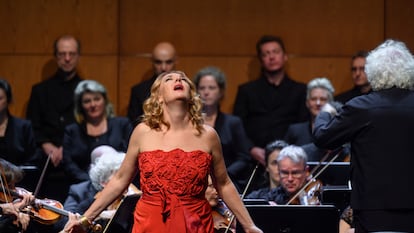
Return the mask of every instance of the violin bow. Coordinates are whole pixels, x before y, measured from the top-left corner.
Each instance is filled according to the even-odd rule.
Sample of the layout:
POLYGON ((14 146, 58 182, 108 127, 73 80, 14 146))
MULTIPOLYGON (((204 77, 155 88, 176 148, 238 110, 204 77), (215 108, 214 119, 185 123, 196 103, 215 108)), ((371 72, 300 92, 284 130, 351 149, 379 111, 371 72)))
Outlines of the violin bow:
POLYGON ((51 153, 52 153, 51 151, 48 155, 48 157, 42 171, 41 176, 40 174, 39 180, 36 186, 35 190, 33 194, 34 197, 38 197, 37 196, 40 190, 45 174, 46 171, 51 158, 51 153))
MULTIPOLYGON (((257 162, 255 167, 252 172, 252 173, 249 178, 248 183, 247 183, 245 188, 241 196, 241 200, 243 200, 251 183, 259 165, 259 162, 257 162)), ((228 224, 224 233, 228 233, 229 230, 235 218, 235 216, 233 213, 228 224)))
POLYGON ((6 203, 9 203, 9 199, 8 201, 7 196, 10 196, 10 192, 8 188, 7 180, 5 176, 4 168, 3 167, 1 163, 0 166, 0 181, 3 194, 5 198, 6 203))
MULTIPOLYGON (((316 179, 324 170, 328 168, 331 163, 336 160, 336 159, 344 149, 342 146, 339 150, 335 150, 326 154, 323 159, 325 159, 333 152, 337 153, 332 158, 332 159, 328 161, 328 163, 323 166, 312 178, 312 179, 309 179, 307 183, 297 192, 296 193, 286 204, 287 205, 291 204, 313 181, 313 179, 316 179), (336 152, 337 151, 339 152, 336 152)), ((319 167, 321 163, 322 162, 320 162, 317 167, 319 167)), ((313 169, 312 172, 316 171, 316 169, 313 169)), ((312 174, 308 176, 309 177, 311 177, 312 174)))

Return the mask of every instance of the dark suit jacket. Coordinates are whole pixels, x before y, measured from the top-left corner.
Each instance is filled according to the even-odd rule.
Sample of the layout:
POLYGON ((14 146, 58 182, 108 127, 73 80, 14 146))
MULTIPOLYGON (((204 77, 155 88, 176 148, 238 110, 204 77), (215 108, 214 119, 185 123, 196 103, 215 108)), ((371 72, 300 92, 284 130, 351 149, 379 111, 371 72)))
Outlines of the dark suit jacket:
POLYGON ((313 142, 312 131, 310 121, 306 121, 306 122, 297 123, 289 125, 287 132, 284 138, 285 141, 290 144, 294 144, 299 146, 313 142))
POLYGON ((76 123, 67 126, 65 130, 63 150, 63 156, 62 165, 65 172, 72 181, 74 183, 89 180, 88 171, 92 159, 90 158, 92 150, 98 146, 103 145, 107 145, 111 146, 116 150, 126 152, 129 141, 129 138, 132 131, 132 127, 128 119, 123 117, 108 118, 108 129, 106 133, 98 137, 92 137, 87 135, 85 123, 81 125, 76 123))
POLYGON ((61 146, 63 138, 65 126, 75 122, 74 113, 73 114, 74 104, 73 99, 74 91, 77 85, 82 79, 77 75, 69 81, 64 81, 64 76, 63 71, 58 70, 56 74, 51 78, 33 86, 27 110, 27 117, 32 123, 36 141, 39 145, 45 142, 51 142, 57 146, 61 146))
POLYGON ((89 207, 91 205, 95 198, 94 198, 98 190, 95 189, 92 184, 90 180, 79 183, 71 185, 69 190, 68 195, 64 203, 65 210, 75 213, 83 214, 89 207))
POLYGON ((136 126, 139 122, 139 118, 143 113, 143 103, 150 95, 150 91, 151 87, 155 80, 157 76, 155 75, 151 78, 152 79, 146 80, 136 85, 131 88, 131 92, 129 104, 128 109, 128 117, 133 125, 134 126, 136 126))
POLYGON ((251 143, 247 137, 243 125, 239 117, 219 112, 216 119, 214 127, 218 134, 220 138, 222 146, 223 154, 228 173, 239 189, 242 189, 246 182, 249 176, 249 172, 251 160, 250 158, 249 149, 251 147, 251 143))
POLYGON ((413 141, 414 135, 414 92, 407 90, 392 88, 386 90, 376 91, 369 94, 357 97, 351 100, 344 105, 340 114, 334 117, 325 112, 320 113, 316 120, 314 130, 315 144, 321 147, 332 149, 336 148, 347 142, 351 142, 351 175, 352 187, 351 204, 353 209, 374 209, 414 209, 414 199, 412 199, 414 174, 412 171, 414 163, 414 145, 413 141))
MULTIPOLYGON (((359 88, 355 86, 355 87, 351 89, 336 96, 335 96, 334 100, 339 102, 343 104, 355 97, 365 94, 367 93, 362 93, 359 88)), ((369 92, 371 92, 370 90, 369 92)))
POLYGON ((294 144, 295 145, 300 146, 306 151, 308 161, 320 161, 326 153, 327 151, 319 148, 314 145, 313 140, 311 125, 310 120, 305 122, 297 123, 290 125, 285 136, 284 140, 290 144, 294 144))
POLYGON ((35 155, 36 146, 32 126, 30 121, 14 117, 9 114, 8 122, 5 134, 0 140, 0 157, 16 165, 23 165, 34 164, 36 158, 35 155))
POLYGON ((287 129, 290 124, 307 120, 309 113, 305 105, 306 95, 306 85, 292 80, 286 75, 278 87, 269 83, 263 75, 259 79, 243 84, 239 87, 234 106, 233 113, 241 118, 248 136, 253 142, 255 146, 263 147, 270 142, 277 139, 283 139, 287 129))

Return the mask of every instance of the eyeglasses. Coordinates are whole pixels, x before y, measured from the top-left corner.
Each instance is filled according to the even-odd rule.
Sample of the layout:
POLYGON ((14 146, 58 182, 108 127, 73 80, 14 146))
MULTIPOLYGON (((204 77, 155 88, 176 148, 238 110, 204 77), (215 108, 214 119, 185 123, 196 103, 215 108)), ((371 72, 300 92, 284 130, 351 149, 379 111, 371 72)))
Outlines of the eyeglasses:
POLYGON ((303 170, 297 170, 289 172, 290 171, 285 171, 281 170, 279 173, 280 178, 287 178, 291 175, 294 178, 301 178, 305 171, 303 170))

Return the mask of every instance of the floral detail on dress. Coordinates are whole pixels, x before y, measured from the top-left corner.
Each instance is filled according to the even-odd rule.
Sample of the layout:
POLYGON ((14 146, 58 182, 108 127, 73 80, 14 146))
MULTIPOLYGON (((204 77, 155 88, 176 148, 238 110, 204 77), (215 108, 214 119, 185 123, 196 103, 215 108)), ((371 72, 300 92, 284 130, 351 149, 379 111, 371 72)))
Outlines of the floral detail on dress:
POLYGON ((210 170, 212 156, 204 151, 199 150, 187 152, 180 149, 176 149, 167 152, 161 150, 149 151, 143 152, 139 154, 140 177, 141 188, 144 193, 153 193, 174 194, 178 196, 194 196, 203 195, 207 184, 207 175, 210 170))

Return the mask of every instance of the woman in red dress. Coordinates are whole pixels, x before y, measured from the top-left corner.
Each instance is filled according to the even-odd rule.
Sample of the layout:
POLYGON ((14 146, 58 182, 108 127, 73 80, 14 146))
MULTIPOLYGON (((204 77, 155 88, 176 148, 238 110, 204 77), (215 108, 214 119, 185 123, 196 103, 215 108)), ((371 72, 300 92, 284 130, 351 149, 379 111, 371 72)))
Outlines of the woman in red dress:
POLYGON ((102 192, 102 194, 83 215, 65 225, 64 232, 73 232, 81 228, 89 227, 94 218, 109 204, 121 194, 129 184, 139 170, 141 187, 143 193, 135 208, 133 232, 170 232, 213 233, 214 229, 211 208, 204 195, 207 185, 208 174, 212 175, 218 191, 221 197, 243 227, 246 232, 262 232, 254 224, 242 202, 236 189, 227 174, 222 154, 219 137, 213 128, 203 124, 201 113, 201 102, 196 93, 195 86, 182 71, 174 71, 164 73, 158 76, 151 89, 151 95, 144 104, 144 114, 141 122, 134 130, 131 137, 126 157, 120 168, 102 192))

